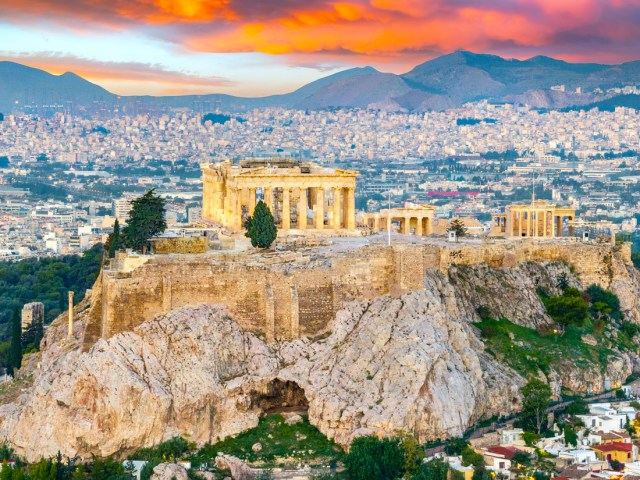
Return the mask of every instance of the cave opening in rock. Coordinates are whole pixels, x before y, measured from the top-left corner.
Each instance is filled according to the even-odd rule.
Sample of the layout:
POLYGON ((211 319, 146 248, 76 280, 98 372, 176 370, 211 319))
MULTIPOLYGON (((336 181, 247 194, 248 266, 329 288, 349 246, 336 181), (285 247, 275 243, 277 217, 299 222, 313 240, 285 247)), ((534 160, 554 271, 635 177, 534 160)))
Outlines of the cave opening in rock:
POLYGON ((296 382, 274 379, 259 389, 253 390, 250 395, 251 407, 260 409, 265 414, 269 414, 291 412, 302 414, 306 414, 308 410, 308 401, 303 390, 296 382))

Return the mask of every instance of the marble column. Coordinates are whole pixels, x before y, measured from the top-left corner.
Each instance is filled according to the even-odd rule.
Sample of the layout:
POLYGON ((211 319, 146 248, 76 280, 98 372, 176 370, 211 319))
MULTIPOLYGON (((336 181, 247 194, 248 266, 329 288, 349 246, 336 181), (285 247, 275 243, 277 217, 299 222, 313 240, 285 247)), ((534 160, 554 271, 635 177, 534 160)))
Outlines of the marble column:
POLYGON ((234 193, 233 215, 234 223, 234 227, 237 231, 242 229, 242 190, 236 189, 234 193))
POLYGON ((282 217, 281 228, 284 230, 290 230, 290 191, 288 187, 283 187, 282 208, 282 217))
POLYGON ((268 187, 263 188, 264 196, 263 194, 264 200, 264 202, 271 212, 273 215, 273 192, 272 188, 268 187))
POLYGON ((522 237, 523 229, 523 219, 524 221, 523 214, 524 212, 521 210, 517 212, 518 218, 518 237, 522 237))
POLYGON ((401 221, 401 230, 402 234, 409 235, 410 233, 411 218, 409 217, 403 217, 401 221))
POLYGON ((317 188, 316 191, 315 205, 314 216, 314 225, 316 229, 324 229, 324 188, 317 188))
POLYGON ((230 191, 228 187, 226 187, 224 192, 223 201, 223 207, 221 216, 220 221, 224 226, 228 225, 228 220, 230 217, 230 208, 231 198, 230 191))
POLYGON ((249 188, 248 209, 248 215, 252 216, 254 212, 256 203, 256 188, 249 188))
POLYGON ((222 223, 224 208, 225 195, 224 192, 224 186, 222 183, 215 181, 215 201, 214 205, 213 218, 218 222, 222 223))
POLYGON ((342 228, 341 215, 342 206, 341 205, 341 188, 333 188, 333 212, 332 225, 334 229, 338 229, 342 228))
POLYGON ((354 188, 348 188, 346 193, 346 197, 345 201, 346 203, 346 212, 345 225, 346 229, 351 230, 355 230, 355 195, 354 188))
POLYGON ((306 188, 299 188, 299 196, 297 212, 297 228, 303 230, 307 228, 307 211, 308 207, 307 190, 306 188))
POLYGON ((415 229, 415 235, 420 236, 424 235, 423 234, 423 218, 418 216, 415 229))

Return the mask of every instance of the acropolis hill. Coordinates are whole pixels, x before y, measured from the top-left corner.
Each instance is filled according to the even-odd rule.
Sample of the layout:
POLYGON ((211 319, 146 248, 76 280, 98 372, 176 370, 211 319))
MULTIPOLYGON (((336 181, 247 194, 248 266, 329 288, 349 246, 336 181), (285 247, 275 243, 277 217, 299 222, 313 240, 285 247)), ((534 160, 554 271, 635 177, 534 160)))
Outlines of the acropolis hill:
POLYGON ((557 399, 562 390, 584 393, 619 387, 640 365, 638 352, 615 342, 620 332, 612 321, 605 336, 583 328, 568 341, 560 334, 541 297, 561 297, 567 286, 582 293, 594 283, 617 295, 624 320, 640 325, 640 275, 631 262, 630 244, 567 237, 575 223, 573 210, 539 201, 514 206, 495 218, 489 235, 450 239, 435 221, 433 206, 411 205, 357 218, 351 206, 354 172, 338 172, 285 162, 282 166, 233 168, 229 163, 205 167, 210 178, 204 211, 218 220, 202 230, 216 235, 153 239, 153 255, 119 252, 102 271, 88 298, 70 312, 70 323, 61 315, 47 330, 40 353, 27 356, 20 374, 31 386, 25 394, 7 393, 0 407, 0 435, 28 461, 55 455, 124 455, 179 435, 202 445, 254 428, 265 413, 294 409, 308 413, 309 421, 324 434, 345 446, 359 435, 395 435, 403 431, 423 442, 461 435, 479 420, 512 415, 522 409, 520 388, 531 374, 548 382, 557 399), (281 230, 271 250, 255 250, 239 228, 257 202, 266 199, 281 230), (483 329, 485 320, 527 331, 539 344, 505 334, 506 351, 493 350, 483 329), (279 167, 289 175, 277 176, 279 167))
MULTIPOLYGON (((131 329, 159 315, 165 315, 177 308, 202 304, 221 304, 227 306, 243 329, 262 335, 267 341, 296 339, 301 336, 315 336, 326 331, 331 321, 347 301, 370 300, 386 294, 397 296, 423 288, 424 275, 431 270, 446 273, 454 265, 486 265, 492 268, 514 267, 523 262, 564 262, 572 266, 577 276, 586 285, 594 283, 610 288, 616 273, 630 265, 630 245, 624 244, 613 247, 607 244, 583 243, 575 239, 521 240, 466 240, 461 243, 450 243, 438 238, 394 235, 390 248, 384 233, 368 237, 330 239, 322 245, 277 252, 261 252, 250 250, 238 252, 212 251, 201 254, 129 255, 122 253, 104 270, 93 294, 91 315, 84 338, 85 348, 89 348, 99 337, 106 338, 131 329)), ((624 305, 632 310, 633 305, 624 305)))
MULTIPOLYGON (((346 446, 359 434, 391 435, 404 430, 423 442, 461 434, 479 420, 518 412, 523 373, 510 367, 510 360, 487 353, 475 324, 480 308, 523 327, 544 329, 553 323, 538 295, 539 288, 557 296, 560 275, 580 289, 596 282, 619 296, 622 311, 628 320, 640 324, 640 276, 631 264, 629 246, 563 239, 464 239, 458 244, 441 238, 392 234, 390 247, 385 233, 359 237, 326 237, 314 246, 295 244, 285 251, 209 251, 197 254, 119 255, 98 279, 89 299, 74 310, 73 336, 68 338, 65 316, 61 316, 46 332, 41 355, 26 360, 22 373, 33 386, 24 395, 8 397, 0 410, 0 433, 24 458, 35 461, 42 455, 124 455, 178 435, 203 445, 256 426, 263 413, 290 407, 307 411, 310 422, 331 438, 346 446)), ((565 352, 561 341, 543 374, 557 395, 562 388, 577 392, 602 391, 606 385, 620 385, 640 364, 637 353, 612 348, 603 355, 565 352)))

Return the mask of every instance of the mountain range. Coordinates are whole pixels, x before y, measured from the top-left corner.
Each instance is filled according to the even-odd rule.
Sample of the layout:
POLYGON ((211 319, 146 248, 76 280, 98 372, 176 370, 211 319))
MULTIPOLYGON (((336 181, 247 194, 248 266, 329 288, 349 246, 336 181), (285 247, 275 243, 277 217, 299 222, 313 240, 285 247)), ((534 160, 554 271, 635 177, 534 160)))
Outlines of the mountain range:
MULTIPOLYGON (((522 103, 541 108, 559 108, 593 103, 608 98, 606 94, 595 94, 592 90, 640 84, 640 60, 616 65, 588 63, 571 63, 540 55, 526 60, 507 59, 493 55, 458 51, 426 62, 401 75, 381 72, 372 67, 352 68, 312 82, 290 93, 256 98, 246 98, 220 94, 154 97, 148 96, 120 97, 120 101, 135 100, 142 104, 160 104, 172 107, 191 107, 196 102, 210 102, 225 110, 238 111, 259 107, 281 107, 305 109, 315 109, 347 107, 372 108, 399 111, 417 111, 440 110, 460 106, 467 102, 486 99, 490 101, 522 103), (553 85, 565 85, 565 91, 549 90, 553 85), (576 88, 581 88, 583 93, 576 93, 576 88)), ((13 62, 0 62, 0 111, 8 112, 23 104, 31 102, 57 104, 71 102, 77 107, 87 106, 96 101, 115 103, 118 96, 70 72, 58 76, 13 62)))

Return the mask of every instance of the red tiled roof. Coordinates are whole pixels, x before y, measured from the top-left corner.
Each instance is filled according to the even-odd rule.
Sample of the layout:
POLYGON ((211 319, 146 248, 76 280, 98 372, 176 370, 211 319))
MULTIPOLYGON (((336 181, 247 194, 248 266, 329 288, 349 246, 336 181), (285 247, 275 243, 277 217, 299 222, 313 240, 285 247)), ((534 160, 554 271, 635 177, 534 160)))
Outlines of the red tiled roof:
POLYGON ((487 447, 487 451, 494 454, 501 455, 508 459, 511 459, 517 451, 517 449, 513 447, 499 446, 498 446, 487 447))
POLYGON ((634 444, 628 443, 615 442, 608 444, 591 446, 592 449, 602 451, 620 451, 631 452, 634 444))

